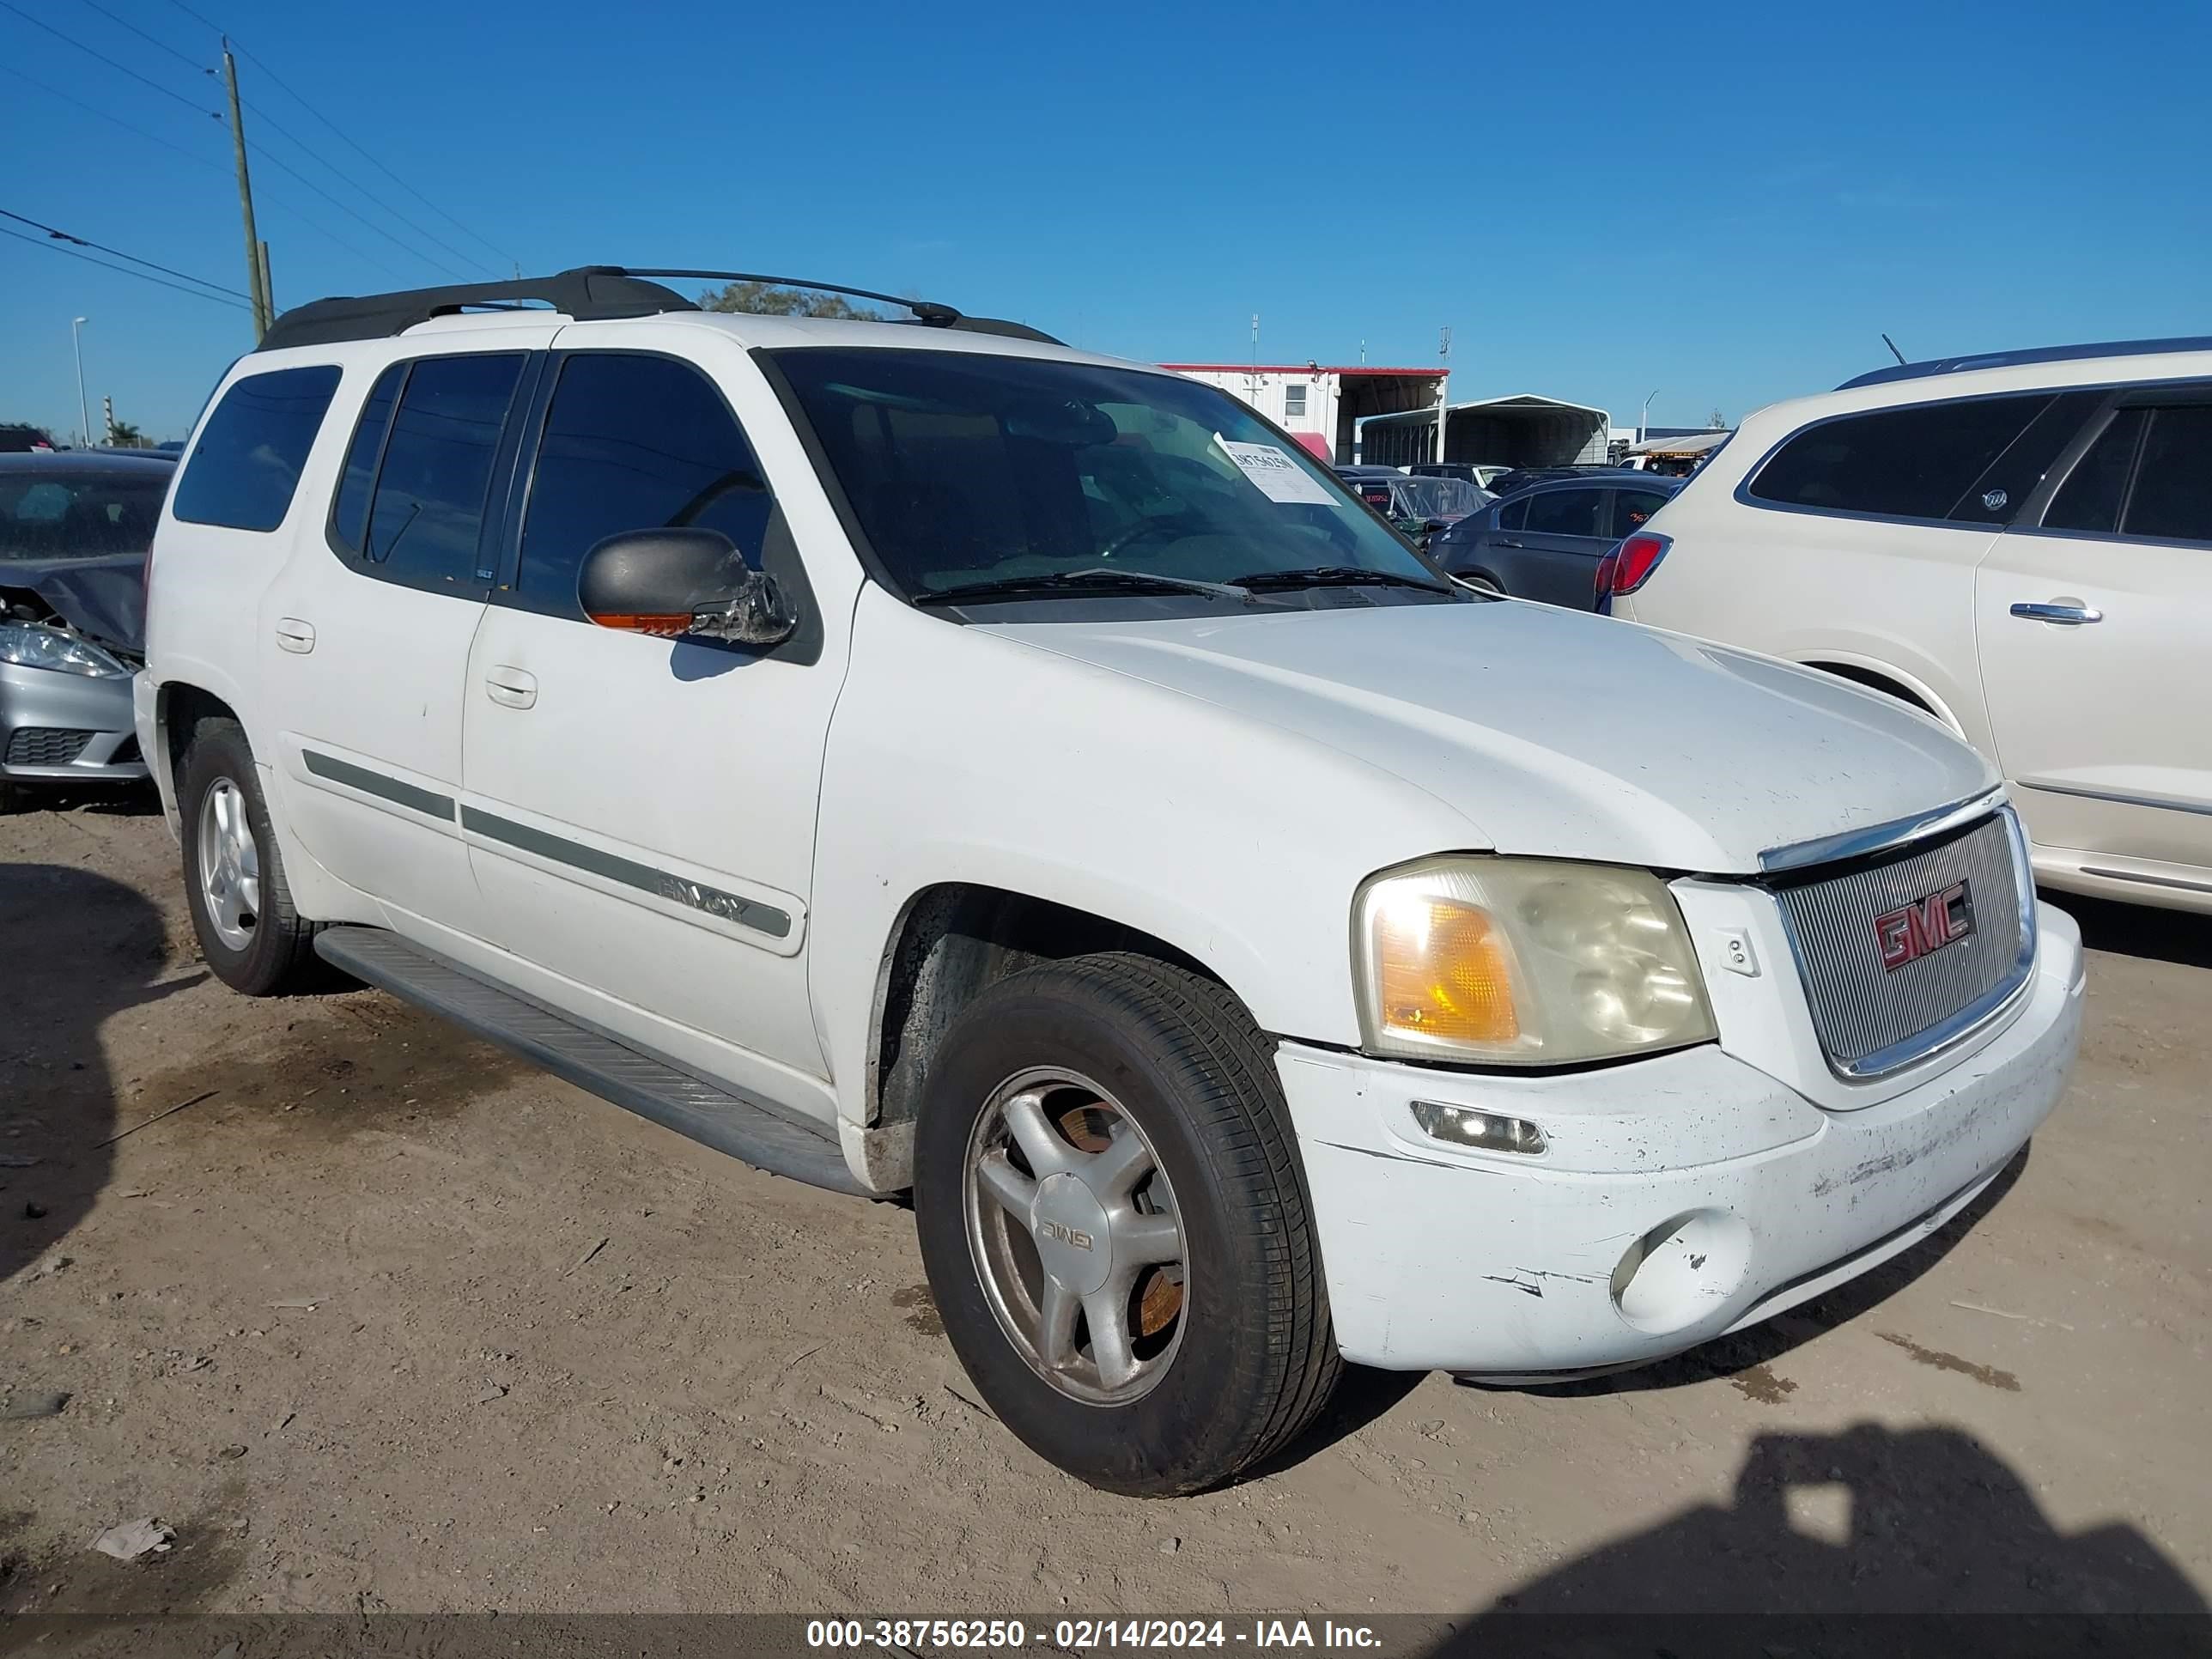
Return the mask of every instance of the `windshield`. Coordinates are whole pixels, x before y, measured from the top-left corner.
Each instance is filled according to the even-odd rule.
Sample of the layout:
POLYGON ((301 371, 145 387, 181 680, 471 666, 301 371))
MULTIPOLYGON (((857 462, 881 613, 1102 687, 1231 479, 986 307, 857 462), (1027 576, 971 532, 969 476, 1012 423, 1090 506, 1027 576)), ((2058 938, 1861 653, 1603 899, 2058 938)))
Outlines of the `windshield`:
POLYGON ((1225 584, 1269 573, 1350 568, 1441 586, 1438 576, 1355 501, 1333 476, 1223 392, 1177 376, 1014 356, 899 349, 795 348, 772 354, 805 410, 866 538, 892 581, 912 598, 979 584, 1085 575, 1051 591, 1080 596, 1115 574, 1225 584))
POLYGON ((0 560, 36 560, 143 553, 149 547, 169 479, 168 470, 148 467, 114 471, 10 470, 0 474, 0 560))
POLYGON ((1457 478, 1420 476, 1401 479, 1395 486, 1401 504, 1398 510, 1402 516, 1423 519, 1453 520, 1477 510, 1492 498, 1472 484, 1457 478))

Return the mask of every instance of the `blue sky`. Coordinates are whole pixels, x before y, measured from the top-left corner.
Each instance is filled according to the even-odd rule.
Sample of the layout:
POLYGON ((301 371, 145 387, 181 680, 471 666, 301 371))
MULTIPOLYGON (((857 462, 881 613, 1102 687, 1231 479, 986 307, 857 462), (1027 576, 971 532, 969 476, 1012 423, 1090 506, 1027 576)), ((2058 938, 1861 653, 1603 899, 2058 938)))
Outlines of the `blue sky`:
MULTIPOLYGON (((280 305, 343 293, 590 262, 721 265, 854 281, 1030 321, 1090 348, 1153 360, 1243 360, 1255 311, 1269 359, 1431 363, 1449 325, 1455 398, 1530 390, 1608 407, 1625 423, 1654 387, 1653 422, 1685 425, 1825 386, 1882 362, 1884 329, 1911 356, 2212 329, 2212 100, 2203 94, 2212 9, 2198 1, 2089 9, 2034 0, 1966 4, 1427 6, 1144 4, 774 7, 392 0, 368 9, 254 0, 190 1, 450 220, 399 187, 247 60, 241 63, 249 136, 372 224, 258 159, 254 182, 280 305), (405 225, 298 147, 288 131, 414 223, 405 225)), ((234 288, 244 287, 242 239, 223 126, 0 8, 0 208, 234 288), (159 146, 20 78, 27 76, 167 142, 159 146)), ((70 319, 83 314, 87 390, 157 436, 180 434, 222 368, 251 342, 246 316, 0 236, 0 417, 76 426, 70 319)), ((79 0, 17 0, 23 10, 203 109, 218 108, 214 33, 173 0, 99 0, 176 56, 79 0)))

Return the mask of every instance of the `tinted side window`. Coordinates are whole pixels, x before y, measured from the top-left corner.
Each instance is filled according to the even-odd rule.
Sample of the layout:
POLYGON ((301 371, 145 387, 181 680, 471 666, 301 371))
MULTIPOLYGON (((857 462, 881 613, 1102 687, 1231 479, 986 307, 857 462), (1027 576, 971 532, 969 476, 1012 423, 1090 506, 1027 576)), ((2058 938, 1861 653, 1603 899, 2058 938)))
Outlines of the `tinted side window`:
POLYGON ((1786 505, 1899 517, 1942 519, 2051 401, 2047 393, 1879 410, 1834 419, 1805 429, 1787 441, 1761 467, 1747 489, 1754 499, 1786 505))
POLYGON ((1947 515, 1954 521, 2006 525, 2044 477, 2045 474, 2106 397, 2101 390, 2059 392, 2004 452, 1968 489, 1947 515))
POLYGON ((1590 537, 1603 535, 1602 519, 1606 492, 1595 489, 1566 489, 1539 493, 1528 501, 1526 527, 1529 532, 1590 537))
POLYGON ((515 588, 529 608, 583 617, 576 601, 579 565, 589 547, 619 532, 692 526, 720 532, 757 567, 763 562, 764 538, 774 505, 749 444, 716 390, 697 370, 674 360, 610 353, 580 353, 566 360, 551 401, 531 488, 515 588))
POLYGON ((1615 504, 1612 536, 1624 538, 1637 532, 1650 517, 1671 499, 1667 494, 1648 490, 1622 489, 1613 493, 1615 504))
POLYGON ((1510 502, 1499 510, 1498 522, 1501 529, 1518 531, 1524 527, 1528 512, 1528 501, 1524 499, 1510 502))
POLYGON ((493 457, 526 356, 518 353, 428 358, 412 364, 395 412, 374 489, 366 529, 366 557, 388 578, 416 586, 473 585, 493 457))
POLYGON ((274 531, 283 521, 290 505, 302 467, 340 379, 338 368, 317 366, 272 371, 246 377, 232 384, 206 422, 176 488, 173 510, 184 521, 260 532, 274 531))
POLYGON ((387 368, 373 386, 349 451, 337 495, 332 520, 332 533, 345 547, 357 555, 362 550, 373 484, 390 428, 392 410, 410 366, 401 362, 387 368))
POLYGON ((2212 404, 2160 408, 2152 410, 2123 526, 2124 533, 2164 539, 2212 541, 2212 404))
POLYGON ((2046 509, 2042 520, 2043 527, 2091 533, 2111 533, 2115 531, 2147 412, 2140 408, 2120 410, 2078 462, 2046 509))

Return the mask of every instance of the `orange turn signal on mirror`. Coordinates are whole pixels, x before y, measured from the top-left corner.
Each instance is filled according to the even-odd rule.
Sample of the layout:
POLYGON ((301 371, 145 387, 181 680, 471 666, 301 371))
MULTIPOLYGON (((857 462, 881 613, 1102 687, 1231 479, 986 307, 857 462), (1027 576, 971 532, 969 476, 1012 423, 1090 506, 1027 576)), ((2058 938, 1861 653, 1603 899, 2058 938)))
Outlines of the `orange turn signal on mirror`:
POLYGON ((658 637, 673 637, 689 632, 694 619, 690 613, 656 614, 612 613, 600 614, 591 614, 591 620, 599 626, 628 631, 634 631, 658 637))

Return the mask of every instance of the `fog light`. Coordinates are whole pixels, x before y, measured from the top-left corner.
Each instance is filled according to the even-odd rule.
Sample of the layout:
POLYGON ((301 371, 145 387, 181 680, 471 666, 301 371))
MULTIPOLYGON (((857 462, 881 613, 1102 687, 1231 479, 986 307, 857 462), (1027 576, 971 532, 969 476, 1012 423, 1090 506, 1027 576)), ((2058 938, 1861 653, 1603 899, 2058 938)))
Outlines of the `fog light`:
POLYGON ((1525 1120, 1493 1115, 1462 1106, 1415 1100, 1411 1108, 1417 1121, 1430 1136, 1451 1145, 1480 1150, 1538 1155, 1546 1151, 1546 1139, 1539 1127, 1525 1120))

